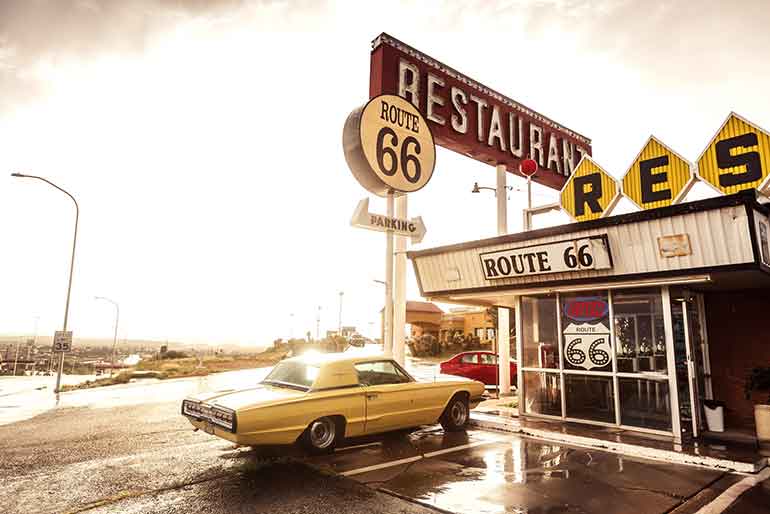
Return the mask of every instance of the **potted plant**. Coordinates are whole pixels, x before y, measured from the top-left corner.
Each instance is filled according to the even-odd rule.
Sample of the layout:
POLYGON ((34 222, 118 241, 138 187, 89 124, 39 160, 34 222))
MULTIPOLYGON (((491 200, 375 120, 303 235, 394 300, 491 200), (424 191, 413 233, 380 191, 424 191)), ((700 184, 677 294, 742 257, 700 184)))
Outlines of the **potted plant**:
POLYGON ((751 370, 747 377, 745 387, 746 398, 751 400, 751 396, 754 391, 760 391, 769 393, 765 404, 756 404, 754 408, 757 439, 761 442, 770 442, 770 367, 757 367, 751 370))

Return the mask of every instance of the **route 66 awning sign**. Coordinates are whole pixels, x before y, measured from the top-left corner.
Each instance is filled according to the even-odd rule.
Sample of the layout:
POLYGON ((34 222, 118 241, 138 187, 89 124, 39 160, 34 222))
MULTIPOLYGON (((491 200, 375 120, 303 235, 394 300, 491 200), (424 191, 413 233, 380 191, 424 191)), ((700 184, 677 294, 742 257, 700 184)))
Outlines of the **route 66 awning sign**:
POLYGON ((601 323, 595 324, 584 323, 580 324, 571 323, 564 330, 564 355, 565 361, 575 368, 590 370, 594 368, 604 368, 610 364, 611 358, 610 329, 601 323))

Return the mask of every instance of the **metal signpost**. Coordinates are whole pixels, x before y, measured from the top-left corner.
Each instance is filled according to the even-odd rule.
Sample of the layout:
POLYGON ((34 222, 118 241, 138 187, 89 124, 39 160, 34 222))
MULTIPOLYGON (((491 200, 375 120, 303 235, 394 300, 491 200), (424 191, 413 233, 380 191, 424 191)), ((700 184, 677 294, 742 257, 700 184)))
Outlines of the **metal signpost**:
POLYGON ((65 353, 71 351, 72 343, 72 331, 56 331, 54 336, 53 345, 53 352, 58 353, 65 353))
POLYGON ((359 203, 351 222, 354 226, 386 232, 385 309, 383 327, 383 344, 385 353, 392 355, 399 363, 404 364, 404 329, 406 302, 405 295, 405 260, 406 236, 421 241, 425 230, 421 218, 407 220, 407 204, 406 193, 417 191, 426 185, 433 174, 436 152, 433 136, 427 122, 415 105, 396 95, 381 95, 371 99, 365 106, 354 110, 346 120, 343 133, 343 144, 346 161, 354 176, 364 188, 373 193, 387 198, 387 216, 368 213, 368 198, 359 203), (394 264, 394 244, 398 255, 394 264))
POLYGON ((384 232, 391 232, 399 236, 409 237, 413 243, 417 243, 421 242, 426 232, 426 228, 421 217, 409 219, 396 218, 374 213, 368 212, 369 199, 365 198, 360 201, 355 210, 350 224, 355 227, 384 232))

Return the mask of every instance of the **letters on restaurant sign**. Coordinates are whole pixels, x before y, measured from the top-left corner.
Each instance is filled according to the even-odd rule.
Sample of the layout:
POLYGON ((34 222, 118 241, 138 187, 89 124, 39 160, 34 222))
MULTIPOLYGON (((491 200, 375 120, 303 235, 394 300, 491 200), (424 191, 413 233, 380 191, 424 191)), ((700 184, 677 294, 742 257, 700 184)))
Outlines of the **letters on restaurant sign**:
POLYGON ((485 253, 479 254, 485 279, 492 280, 531 275, 587 270, 607 269, 613 267, 607 238, 605 234, 581 239, 576 239, 485 253))
POLYGON ((693 165, 654 137, 650 137, 627 171, 622 180, 622 186, 588 157, 583 159, 560 192, 560 206, 577 222, 605 216, 617 202, 618 191, 642 209, 670 206, 681 201, 694 184, 700 180, 721 194, 729 194, 748 189, 765 190, 770 184, 770 133, 734 113, 730 114, 693 165))
POLYGON ((538 163, 540 170, 532 180, 559 190, 583 156, 591 154, 591 140, 508 98, 386 34, 382 34, 373 42, 370 77, 370 97, 386 94, 397 95, 411 102, 427 119, 437 144, 485 163, 493 165, 504 164, 509 172, 519 174, 520 160, 530 157, 538 163))

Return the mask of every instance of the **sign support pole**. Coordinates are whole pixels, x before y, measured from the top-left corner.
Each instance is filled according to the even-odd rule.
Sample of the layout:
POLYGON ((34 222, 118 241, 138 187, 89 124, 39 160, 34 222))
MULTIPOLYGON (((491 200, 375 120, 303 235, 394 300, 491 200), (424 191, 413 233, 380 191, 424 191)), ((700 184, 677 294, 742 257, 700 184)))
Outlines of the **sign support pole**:
MULTIPOLYGON (((394 266, 394 234, 390 229, 386 234, 386 256, 385 279, 385 304, 383 326, 383 351, 386 356, 393 356, 393 288, 394 266)), ((394 192, 388 192, 387 197, 387 216, 391 219, 394 215, 394 192)))
MULTIPOLYGON (((395 236, 395 250, 394 307, 393 357, 400 365, 404 366, 405 362, 405 335, 406 313, 406 256, 405 252, 407 245, 407 239, 403 236, 395 236)), ((401 194, 395 200, 395 217, 403 219, 407 219, 407 195, 401 194)))
MULTIPOLYGON (((499 396, 510 396, 511 392, 510 363, 510 341, 509 318, 509 308, 498 307, 498 325, 497 329, 499 378, 499 396)), ((498 235, 503 235, 507 234, 507 208, 506 165, 498 164, 496 168, 497 176, 497 185, 496 189, 497 205, 497 223, 498 235)))

